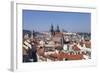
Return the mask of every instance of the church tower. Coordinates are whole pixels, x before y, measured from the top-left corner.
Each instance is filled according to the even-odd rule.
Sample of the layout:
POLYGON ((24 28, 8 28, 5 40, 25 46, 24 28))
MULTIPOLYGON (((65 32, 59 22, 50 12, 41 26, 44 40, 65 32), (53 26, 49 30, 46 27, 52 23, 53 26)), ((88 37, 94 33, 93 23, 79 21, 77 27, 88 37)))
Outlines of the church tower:
POLYGON ((54 28, 52 24, 51 25, 51 30, 50 28, 51 35, 54 35, 55 31, 54 33, 54 28))
POLYGON ((57 27, 56 32, 60 32, 59 26, 57 24, 57 27))

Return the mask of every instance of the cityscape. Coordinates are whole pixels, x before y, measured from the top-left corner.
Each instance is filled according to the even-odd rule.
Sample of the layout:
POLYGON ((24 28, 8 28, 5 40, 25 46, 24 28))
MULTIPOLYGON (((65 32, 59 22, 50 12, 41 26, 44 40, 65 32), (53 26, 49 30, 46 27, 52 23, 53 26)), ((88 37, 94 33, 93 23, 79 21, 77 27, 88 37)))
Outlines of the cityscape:
POLYGON ((23 13, 23 42, 22 49, 23 53, 22 54, 24 63, 29 62, 41 62, 58 61, 65 61, 80 60, 84 60, 91 59, 91 38, 90 21, 90 14, 88 13, 84 13, 68 12, 61 13, 63 12, 58 12, 40 11, 24 10, 23 13), (68 23, 73 22, 75 23, 74 20, 77 22, 77 20, 81 21, 77 23, 77 25, 78 26, 72 26, 70 23, 70 28, 74 30, 73 31, 67 28, 67 25, 68 23), (84 26, 84 27, 80 23, 84 21, 85 21, 84 26), (35 24, 37 23, 40 24, 40 21, 42 25, 39 26, 35 24), (46 27, 46 22, 50 22, 46 27), (51 20, 55 20, 55 23, 51 23, 54 22, 51 20), (79 29, 79 28, 81 29, 76 31, 76 29, 79 29), (35 18, 32 18, 32 14, 33 16, 35 18), (68 18, 63 18, 64 16, 68 18), (84 18, 84 19, 81 17, 82 15, 84 18), (69 21, 71 21, 67 23, 67 20, 69 21), (62 21, 62 24, 57 24, 60 23, 61 23, 62 21), (81 25, 78 25, 78 23, 80 24, 81 25), (71 17, 69 18, 69 15, 71 17), (48 21, 45 20, 49 19, 48 20, 48 21), (30 25, 32 24, 33 22, 33 25, 30 25), (70 19, 71 19, 72 20, 68 20, 70 19), (45 25, 42 24, 44 23, 45 25), (65 24, 64 26, 62 25, 65 24), (73 17, 74 14, 74 18, 73 17), (75 16, 76 14, 76 18, 75 16), (85 17, 86 15, 86 19, 85 17), (58 18, 59 16, 60 18, 58 18), (79 16, 79 20, 78 18, 79 16), (63 19, 61 20, 59 19, 63 19), (66 21, 66 25, 65 23, 66 21), (27 22, 27 26, 26 24, 27 22), (41 19, 42 18, 44 19, 41 19), (64 20, 65 19, 65 22, 64 20), (31 24, 30 23, 31 21, 31 24))

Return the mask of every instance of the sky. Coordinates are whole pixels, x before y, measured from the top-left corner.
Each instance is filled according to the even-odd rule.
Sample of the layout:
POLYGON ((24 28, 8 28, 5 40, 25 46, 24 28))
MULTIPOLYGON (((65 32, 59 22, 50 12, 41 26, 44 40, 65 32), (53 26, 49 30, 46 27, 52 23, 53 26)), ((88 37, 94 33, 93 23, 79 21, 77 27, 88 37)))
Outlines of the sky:
POLYGON ((23 21, 23 29, 27 30, 31 30, 31 31, 33 30, 41 32, 44 31, 49 31, 51 27, 51 23, 53 25, 55 29, 56 29, 56 28, 58 24, 61 31, 63 29, 69 32, 91 32, 91 14, 89 13, 84 13, 80 12, 82 13, 76 12, 65 12, 49 11, 44 11, 28 10, 23 10, 22 16, 23 18, 22 17, 23 21))

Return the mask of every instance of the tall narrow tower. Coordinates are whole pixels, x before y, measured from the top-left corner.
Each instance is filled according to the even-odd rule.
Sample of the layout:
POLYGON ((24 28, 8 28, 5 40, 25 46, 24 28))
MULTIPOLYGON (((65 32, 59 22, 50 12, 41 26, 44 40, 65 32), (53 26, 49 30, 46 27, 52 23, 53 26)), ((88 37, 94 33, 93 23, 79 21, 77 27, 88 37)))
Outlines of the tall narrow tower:
POLYGON ((57 24, 57 27, 56 32, 60 32, 59 26, 57 24))
POLYGON ((54 28, 52 24, 51 25, 51 30, 50 28, 51 35, 54 35, 54 28))

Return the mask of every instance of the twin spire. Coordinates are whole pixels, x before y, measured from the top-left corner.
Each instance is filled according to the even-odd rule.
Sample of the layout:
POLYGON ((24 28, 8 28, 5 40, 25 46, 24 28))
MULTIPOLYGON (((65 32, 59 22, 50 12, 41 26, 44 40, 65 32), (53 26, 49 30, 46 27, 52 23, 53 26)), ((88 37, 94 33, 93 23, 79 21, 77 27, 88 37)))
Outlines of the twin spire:
POLYGON ((55 31, 54 28, 54 27, 51 23, 51 29, 50 30, 52 36, 53 34, 54 36, 55 32, 60 32, 60 30, 58 24, 55 31))

